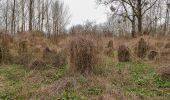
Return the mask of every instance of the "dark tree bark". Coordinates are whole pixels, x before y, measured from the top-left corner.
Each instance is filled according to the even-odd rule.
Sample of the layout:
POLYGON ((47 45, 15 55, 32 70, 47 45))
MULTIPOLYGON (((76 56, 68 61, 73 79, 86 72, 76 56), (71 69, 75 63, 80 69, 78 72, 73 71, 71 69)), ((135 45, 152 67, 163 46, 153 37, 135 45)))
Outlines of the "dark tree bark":
POLYGON ((142 18, 143 16, 142 13, 142 0, 138 0, 138 2, 137 6, 138 12, 137 11, 138 15, 137 14, 138 22, 138 32, 141 36, 143 28, 142 22, 142 18))
POLYGON ((32 31, 32 26, 33 14, 33 0, 30 0, 29 5, 29 31, 32 31))

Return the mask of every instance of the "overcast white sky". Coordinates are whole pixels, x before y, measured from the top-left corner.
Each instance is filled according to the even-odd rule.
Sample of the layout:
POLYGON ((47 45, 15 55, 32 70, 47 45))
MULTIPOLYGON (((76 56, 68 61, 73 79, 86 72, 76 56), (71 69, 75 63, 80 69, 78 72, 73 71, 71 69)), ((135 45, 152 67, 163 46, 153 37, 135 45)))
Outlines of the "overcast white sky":
POLYGON ((71 25, 82 24, 87 20, 94 21, 96 21, 97 25, 99 23, 102 23, 106 21, 106 14, 105 7, 103 6, 98 6, 95 2, 95 0, 61 0, 70 8, 71 16, 72 14, 71 19, 71 25))

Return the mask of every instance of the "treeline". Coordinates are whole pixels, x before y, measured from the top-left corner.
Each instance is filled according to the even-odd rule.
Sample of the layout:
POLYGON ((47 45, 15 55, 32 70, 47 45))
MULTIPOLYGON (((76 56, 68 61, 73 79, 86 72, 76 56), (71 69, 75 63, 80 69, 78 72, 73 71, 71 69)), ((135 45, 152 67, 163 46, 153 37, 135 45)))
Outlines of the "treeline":
POLYGON ((71 33, 96 33, 101 34, 105 36, 130 36, 134 37, 144 35, 149 35, 161 36, 159 35, 165 36, 169 36, 170 34, 170 0, 96 0, 98 5, 102 5, 106 6, 108 14, 108 17, 107 22, 103 23, 99 25, 96 25, 95 22, 91 22, 87 21, 84 25, 79 25, 73 26, 70 30, 71 33))
POLYGON ((13 34, 20 32, 31 31, 35 31, 44 32, 48 34, 61 34, 65 32, 65 29, 70 20, 69 8, 65 6, 65 5, 62 1, 56 0, 1 0, 0 3, 1 7, 0 8, 0 20, 1 30, 13 34))
POLYGON ((139 36, 144 34, 159 35, 167 36, 170 35, 170 0, 96 0, 98 5, 105 5, 108 9, 108 21, 99 25, 94 22, 87 21, 82 25, 77 25, 73 26, 68 30, 66 30, 67 26, 70 21, 70 17, 69 8, 65 6, 65 4, 60 0, 1 0, 0 3, 1 7, 0 8, 0 20, 1 30, 13 34, 20 32, 31 31, 36 31, 45 33, 49 35, 52 34, 57 34, 55 35, 63 34, 67 32, 71 34, 87 33, 94 34, 100 34, 110 36, 116 35, 121 36, 130 36, 134 37, 139 36))
POLYGON ((110 8, 110 12, 108 18, 108 23, 106 23, 107 29, 113 33, 116 34, 127 35, 127 33, 128 33, 134 37, 137 35, 148 34, 156 35, 157 34, 166 35, 170 35, 170 14, 169 16, 170 8, 170 0, 97 0, 98 2, 96 3, 101 4, 102 4, 110 8))

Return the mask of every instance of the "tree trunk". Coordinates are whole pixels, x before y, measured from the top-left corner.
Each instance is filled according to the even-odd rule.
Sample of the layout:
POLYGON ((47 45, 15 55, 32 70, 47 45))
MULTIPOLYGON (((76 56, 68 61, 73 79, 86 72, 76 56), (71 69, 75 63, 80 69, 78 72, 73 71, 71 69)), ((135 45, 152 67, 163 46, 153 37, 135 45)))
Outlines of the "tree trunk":
POLYGON ((134 38, 135 37, 136 29, 136 25, 135 14, 133 14, 133 18, 131 22, 132 24, 132 37, 134 38))
POLYGON ((169 11, 167 7, 166 14, 166 18, 165 19, 164 30, 163 35, 166 35, 167 30, 168 22, 169 11))
POLYGON ((11 26, 11 34, 14 34, 15 29, 15 25, 13 24, 15 24, 14 19, 15 21, 15 6, 16 0, 13 0, 13 6, 12 13, 11 26))
POLYGON ((25 2, 26 1, 22 0, 22 5, 21 3, 22 7, 22 21, 21 32, 25 31, 24 30, 24 13, 25 9, 24 11, 25 2))
POLYGON ((45 8, 44 4, 45 6, 44 2, 44 0, 42 6, 42 10, 41 17, 42 15, 41 20, 41 30, 39 31, 43 32, 44 22, 44 17, 45 11, 44 12, 45 8))
POLYGON ((30 2, 29 7, 29 31, 32 31, 32 25, 33 13, 33 7, 32 9, 33 4, 33 0, 30 0, 29 4, 30 2))
POLYGON ((6 29, 5 27, 7 33, 8 29, 8 11, 9 5, 8 0, 7 1, 6 12, 5 11, 6 16, 5 20, 6 26, 5 25, 6 29))
POLYGON ((143 18, 142 13, 142 0, 138 0, 138 6, 137 4, 138 12, 138 16, 137 14, 138 22, 138 32, 141 36, 142 34, 143 29, 142 22, 142 16, 143 18))

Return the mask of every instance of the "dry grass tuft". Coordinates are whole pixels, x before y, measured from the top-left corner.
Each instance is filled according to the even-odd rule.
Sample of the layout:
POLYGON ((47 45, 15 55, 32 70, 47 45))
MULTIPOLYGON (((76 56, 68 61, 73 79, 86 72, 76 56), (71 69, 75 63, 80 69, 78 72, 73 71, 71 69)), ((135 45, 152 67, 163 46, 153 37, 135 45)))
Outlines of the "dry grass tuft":
POLYGON ((158 56, 159 53, 156 51, 153 50, 149 52, 148 59, 150 60, 154 60, 156 56, 158 56))
POLYGON ((10 45, 10 42, 11 44, 14 40, 12 36, 6 33, 0 33, 0 40, 1 38, 0 42, 3 43, 1 42, 5 41, 5 44, 10 45))
POLYGON ((0 45, 0 63, 2 63, 3 57, 2 47, 0 45))
POLYGON ((48 57, 48 55, 52 54, 52 50, 48 47, 46 47, 43 51, 43 58, 44 58, 48 57))
POLYGON ((106 55, 110 56, 114 56, 114 45, 112 40, 110 40, 107 45, 107 47, 104 52, 106 55))
POLYGON ((113 41, 111 39, 108 44, 108 48, 113 48, 113 41))
POLYGON ((35 60, 28 65, 28 69, 32 70, 36 70, 34 69, 38 70, 46 68, 47 65, 46 64, 43 60, 39 59, 37 59, 35 60))
POLYGON ((145 41, 142 37, 138 43, 137 50, 136 52, 138 57, 140 58, 144 58, 146 55, 148 50, 148 46, 146 41, 145 41))
POLYGON ((49 65, 53 67, 59 67, 67 64, 67 57, 65 51, 56 52, 52 51, 49 49, 45 48, 44 51, 42 59, 49 65))
POLYGON ((26 41, 21 41, 19 44, 19 48, 18 52, 20 55, 24 54, 28 52, 28 42, 26 41))
POLYGON ((10 44, 12 41, 12 37, 10 35, 6 34, 1 34, 0 37, 0 42, 1 56, 1 63, 7 63, 11 62, 11 56, 9 52, 10 44))
POLYGON ((165 79, 166 79, 170 80, 170 65, 167 65, 163 66, 159 68, 158 67, 157 73, 158 75, 165 79))
POLYGON ((170 49, 170 43, 168 43, 165 45, 165 48, 169 49, 168 48, 170 49))
POLYGON ((125 62, 130 61, 130 53, 128 49, 129 48, 124 45, 120 45, 122 46, 119 46, 118 53, 118 58, 120 62, 125 62))
POLYGON ((69 52, 70 58, 69 57, 70 65, 70 69, 74 71, 73 72, 87 73, 91 72, 94 66, 96 59, 95 47, 94 43, 90 40, 84 37, 75 37, 77 38, 73 38, 75 39, 71 41, 69 48, 69 52))
POLYGON ((29 46, 29 42, 25 40, 22 41, 16 44, 18 44, 17 48, 18 46, 17 51, 18 53, 15 58, 17 60, 13 61, 17 64, 25 65, 29 64, 32 57, 32 53, 30 52, 29 52, 31 48, 29 46))

